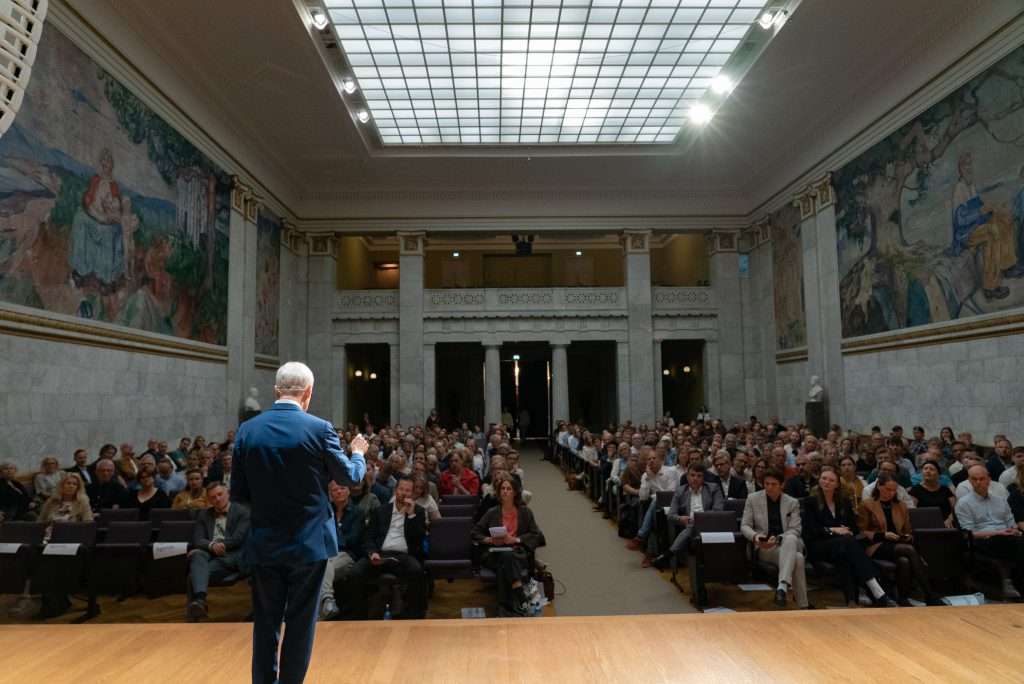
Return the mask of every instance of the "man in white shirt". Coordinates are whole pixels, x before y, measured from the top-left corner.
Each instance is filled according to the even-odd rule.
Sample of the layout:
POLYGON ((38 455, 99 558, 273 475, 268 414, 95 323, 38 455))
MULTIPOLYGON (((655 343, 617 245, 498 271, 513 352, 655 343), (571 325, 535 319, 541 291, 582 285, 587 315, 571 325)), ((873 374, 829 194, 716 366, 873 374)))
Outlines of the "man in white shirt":
POLYGON ((647 445, 640 448, 640 460, 647 458, 648 467, 642 478, 639 493, 640 506, 646 507, 646 512, 637 537, 626 544, 632 549, 638 549, 646 545, 653 524, 656 511, 656 493, 664 491, 674 492, 680 483, 680 475, 677 468, 664 466, 664 453, 660 454, 647 445))
POLYGON ((1003 471, 998 478, 998 483, 1007 488, 1016 481, 1018 470, 1024 467, 1024 447, 1015 447, 1012 457, 1013 461, 1013 465, 1003 471))

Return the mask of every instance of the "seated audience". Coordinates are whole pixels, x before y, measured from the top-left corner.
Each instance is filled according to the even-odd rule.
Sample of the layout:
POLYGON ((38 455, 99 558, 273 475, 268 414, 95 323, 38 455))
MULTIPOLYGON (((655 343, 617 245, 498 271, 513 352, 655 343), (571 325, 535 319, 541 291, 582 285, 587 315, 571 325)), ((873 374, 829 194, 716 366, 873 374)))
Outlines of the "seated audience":
POLYGON ((821 472, 818 483, 804 503, 802 522, 802 531, 809 558, 813 562, 820 560, 828 562, 835 566, 843 583, 843 589, 848 605, 856 605, 858 585, 864 585, 870 592, 875 606, 894 605, 878 581, 878 570, 857 540, 858 528, 852 502, 845 498, 836 473, 830 470, 821 472))
POLYGON ((546 543, 543 535, 536 523, 532 512, 522 501, 520 493, 509 476, 503 473, 495 476, 493 482, 496 487, 500 504, 487 511, 476 524, 472 533, 473 541, 486 547, 482 563, 496 572, 499 605, 508 615, 525 615, 527 610, 523 580, 531 570, 532 555, 536 549, 546 543), (494 536, 492 531, 502 530, 502 535, 494 536))
POLYGON ((1009 490, 1010 485, 1016 481, 1018 472, 1024 469, 1024 446, 1018 446, 1013 449, 1012 460, 1013 464, 1004 470, 998 477, 998 482, 1009 490))
POLYGON ((33 476, 34 499, 37 507, 41 507, 46 500, 50 498, 59 487, 60 483, 67 473, 59 469, 59 464, 56 458, 52 456, 42 458, 40 471, 33 476))
POLYGON ((179 493, 186 489, 187 485, 186 478, 180 473, 176 472, 174 462, 168 457, 164 457, 157 464, 157 470, 155 478, 156 487, 173 501, 179 493))
MULTIPOLYGON (((689 543, 693 533, 695 514, 706 511, 720 511, 724 509, 724 499, 719 485, 705 482, 705 468, 701 462, 691 462, 687 469, 687 483, 676 489, 666 516, 672 530, 681 527, 666 553, 659 557, 658 566, 668 561, 675 571, 681 558, 685 558, 689 548, 689 543)), ((650 564, 649 558, 645 557, 644 562, 645 567, 650 564)))
POLYGON ((802 524, 799 500, 782 492, 784 473, 776 469, 770 469, 764 474, 762 490, 750 494, 745 503, 741 527, 742 534, 753 544, 755 557, 778 567, 778 581, 775 593, 775 603, 780 607, 785 607, 789 593, 794 590, 796 605, 801 608, 809 608, 807 592, 802 524))
POLYGON ((228 489, 221 483, 215 482, 206 486, 206 494, 210 507, 201 511, 197 517, 189 557, 190 600, 186 613, 188 619, 195 621, 206 618, 208 613, 207 592, 210 581, 222 581, 228 577, 246 574, 242 548, 250 529, 250 512, 244 505, 230 502, 228 489))
MULTIPOLYGON (((712 484, 717 484, 724 498, 739 499, 746 498, 748 491, 746 482, 742 477, 734 475, 732 459, 728 450, 722 449, 716 453, 713 462, 713 472, 707 471, 707 483, 712 484)), ((737 452, 737 457, 741 456, 737 452)))
POLYGON ((861 538, 868 544, 865 551, 869 557, 897 563, 898 603, 908 607, 913 582, 917 583, 921 589, 928 605, 942 605, 931 589, 926 566, 914 547, 907 507, 897 499, 897 482, 887 474, 883 473, 878 476, 871 498, 861 503, 858 520, 861 538))
POLYGON ((972 490, 958 499, 955 510, 961 528, 972 533, 975 552, 1009 563, 1011 568, 1012 578, 1004 579, 1003 594, 1007 600, 1020 599, 1020 589, 1024 587, 1024 538, 1014 519, 1007 498, 996 496, 990 493, 991 478, 986 467, 978 462, 968 469, 968 480, 972 490))
POLYGON ((799 500, 806 498, 814 486, 820 471, 820 460, 812 457, 817 456, 816 452, 797 454, 795 462, 798 472, 787 480, 784 486, 785 493, 799 500))
POLYGON ((919 508, 933 507, 940 508, 946 527, 953 528, 955 523, 953 511, 956 499, 952 490, 949 486, 941 484, 940 479, 941 470, 937 461, 927 460, 920 465, 921 482, 911 487, 908 493, 913 500, 915 506, 919 508))
MULTIPOLYGON (((891 478, 899 481, 899 467, 892 460, 879 462, 878 473, 885 473, 891 478)), ((914 501, 902 484, 898 484, 898 499, 909 508, 915 507, 914 501)), ((871 499, 876 485, 873 480, 863 488, 861 495, 861 502, 871 499)))
POLYGON ((86 488, 94 513, 106 508, 119 508, 127 497, 127 489, 115 478, 115 465, 110 459, 102 458, 95 465, 93 483, 86 488))
POLYGON ((442 518, 438 505, 429 492, 428 481, 422 475, 412 477, 413 485, 413 497, 416 504, 422 507, 426 511, 428 522, 442 518))
POLYGON ((645 513, 636 537, 627 544, 632 549, 645 548, 645 561, 648 566, 654 551, 655 540, 650 537, 656 514, 656 495, 660 492, 674 492, 680 486, 680 475, 677 468, 663 465, 664 454, 659 454, 647 444, 640 448, 640 460, 646 462, 646 470, 642 477, 638 495, 640 506, 645 513))
POLYGON ((127 493, 122 503, 122 508, 139 508, 139 520, 148 520, 151 509, 159 508, 171 508, 171 502, 168 496, 156 486, 154 474, 147 469, 140 471, 137 477, 138 490, 127 493))
POLYGON ((123 443, 120 448, 120 455, 113 461, 117 470, 118 475, 126 485, 130 487, 138 475, 139 469, 139 463, 134 453, 134 448, 131 444, 123 443))
POLYGON ((202 470, 194 468, 187 471, 186 476, 186 488, 176 495, 173 502, 172 509, 202 510, 208 508, 209 504, 206 497, 206 489, 204 485, 202 470))
POLYGON ((17 467, 12 463, 5 463, 0 466, 0 522, 15 520, 28 520, 36 517, 31 511, 32 499, 26 487, 17 480, 17 467))
MULTIPOLYGON (((958 499, 973 491, 972 485, 969 479, 969 473, 970 468, 978 464, 984 465, 985 461, 976 452, 968 450, 964 453, 962 461, 965 467, 964 471, 968 476, 955 487, 955 494, 958 499)), ((1002 498, 1008 498, 1008 489, 997 481, 992 481, 990 475, 990 481, 988 491, 990 495, 1002 498)))
POLYGON ((448 468, 441 476, 439 486, 440 493, 442 498, 449 495, 467 495, 478 496, 480 492, 480 480, 474 471, 464 466, 464 455, 463 450, 457 450, 450 456, 448 468))
POLYGON ((87 487, 92 481, 92 476, 93 472, 90 468, 88 462, 88 452, 84 449, 75 449, 73 456, 73 465, 65 469, 64 472, 78 474, 82 479, 87 487))
POLYGON ((191 444, 191 439, 187 437, 183 437, 179 442, 178 448, 174 451, 170 452, 168 456, 172 461, 177 471, 183 471, 186 467, 186 461, 191 444))
POLYGON ((361 557, 364 545, 365 520, 363 514, 351 500, 350 486, 330 480, 329 485, 329 494, 333 509, 338 541, 339 553, 328 560, 321 589, 320 620, 331 620, 341 613, 335 598, 335 588, 337 584, 344 584, 349 578, 357 560, 361 557))
POLYGON ((865 485, 864 482, 857 473, 856 466, 856 459, 851 455, 845 455, 838 458, 838 468, 840 476, 841 484, 854 503, 856 508, 860 503, 865 485))
MULTIPOLYGON (((77 474, 69 473, 61 481, 58 489, 53 492, 43 505, 39 517, 39 521, 50 526, 56 522, 91 522, 93 518, 90 502, 86 494, 86 488, 82 480, 77 474)), ((46 536, 49 537, 49 529, 46 536)))
POLYGON ((1009 496, 1008 501, 1015 521, 1020 529, 1024 532, 1024 467, 1016 471, 1016 478, 1008 487, 1009 496))
POLYGON ((426 511, 412 499, 413 488, 411 479, 403 477, 397 481, 394 500, 382 505, 372 517, 365 539, 365 555, 356 563, 352 572, 352 580, 358 597, 365 597, 368 580, 386 573, 392 575, 408 586, 409 610, 406 616, 400 586, 396 583, 388 604, 392 616, 422 617, 424 613, 425 590, 422 563, 424 555, 423 541, 426 535, 426 511))

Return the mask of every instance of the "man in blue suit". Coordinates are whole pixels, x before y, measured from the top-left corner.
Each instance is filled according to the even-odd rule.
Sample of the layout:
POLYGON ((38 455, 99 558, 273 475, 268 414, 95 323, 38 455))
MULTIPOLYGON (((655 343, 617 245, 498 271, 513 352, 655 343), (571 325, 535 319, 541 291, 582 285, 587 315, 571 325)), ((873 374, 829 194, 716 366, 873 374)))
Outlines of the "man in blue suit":
POLYGON ((329 480, 346 484, 364 479, 367 442, 360 435, 350 444, 351 458, 342 453, 337 433, 329 422, 307 414, 315 377, 303 363, 289 362, 278 368, 275 381, 276 401, 271 409, 243 423, 236 434, 231 499, 251 507, 251 531, 244 547, 245 560, 251 569, 253 601, 253 682, 302 682, 307 671, 314 638, 320 589, 328 558, 339 552, 328 492, 329 480), (286 626, 279 667, 277 654, 282 620, 286 626))

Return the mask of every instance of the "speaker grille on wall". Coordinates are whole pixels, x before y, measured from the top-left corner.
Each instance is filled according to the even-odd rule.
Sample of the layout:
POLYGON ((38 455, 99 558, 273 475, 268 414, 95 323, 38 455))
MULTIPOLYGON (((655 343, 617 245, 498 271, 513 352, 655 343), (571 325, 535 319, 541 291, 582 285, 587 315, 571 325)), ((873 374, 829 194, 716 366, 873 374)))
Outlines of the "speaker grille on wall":
POLYGON ((21 106, 37 53, 37 45, 41 37, 49 0, 0 0, 0 135, 4 134, 11 126, 21 106))

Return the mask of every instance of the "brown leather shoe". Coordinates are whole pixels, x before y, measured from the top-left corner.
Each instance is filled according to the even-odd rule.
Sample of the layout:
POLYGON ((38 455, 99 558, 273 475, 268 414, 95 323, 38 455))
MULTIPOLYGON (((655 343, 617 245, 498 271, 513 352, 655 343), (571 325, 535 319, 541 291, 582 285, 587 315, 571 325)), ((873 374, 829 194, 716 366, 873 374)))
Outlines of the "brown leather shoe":
POLYGON ((642 546, 642 540, 639 538, 634 538, 626 541, 626 547, 631 550, 639 550, 642 546))
POLYGON ((646 568, 651 567, 652 563, 652 559, 650 555, 645 555, 641 563, 641 567, 646 568))

